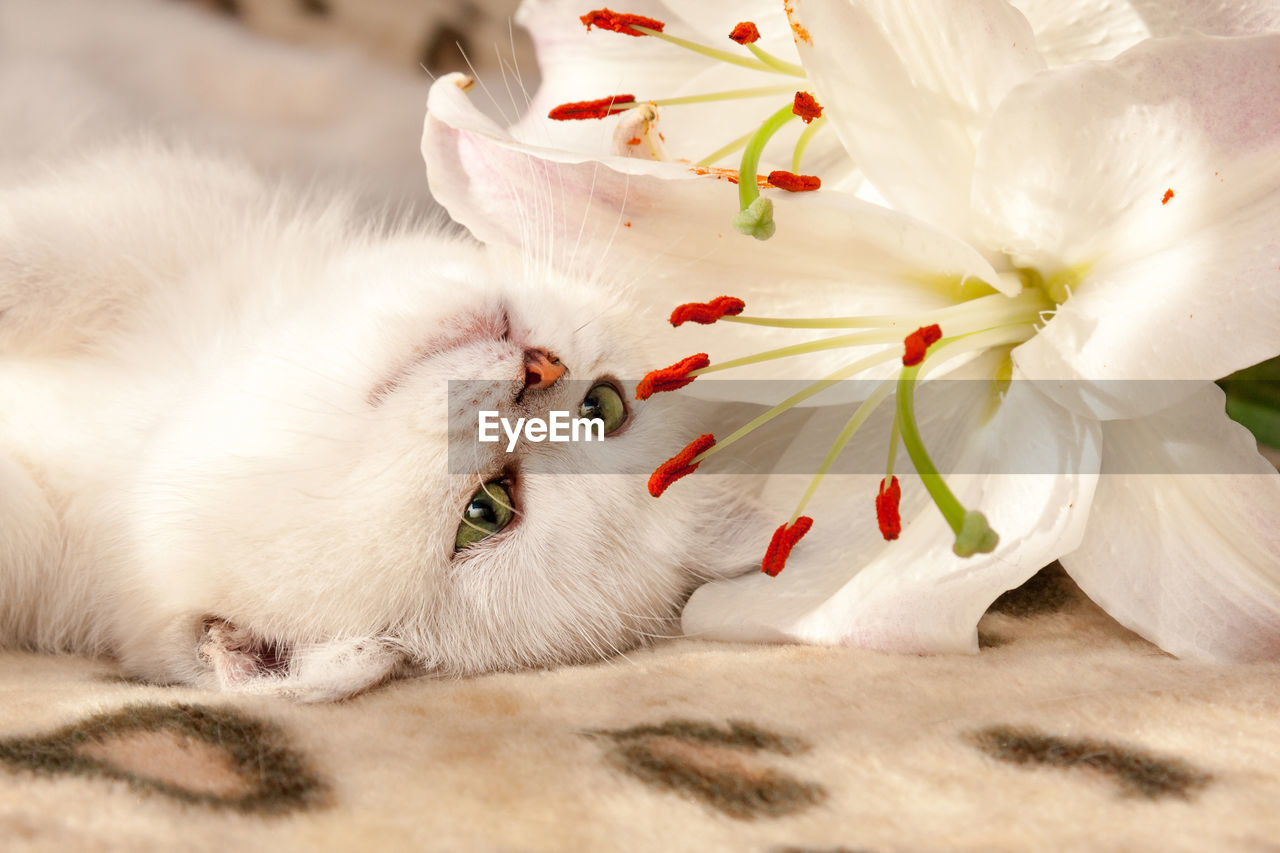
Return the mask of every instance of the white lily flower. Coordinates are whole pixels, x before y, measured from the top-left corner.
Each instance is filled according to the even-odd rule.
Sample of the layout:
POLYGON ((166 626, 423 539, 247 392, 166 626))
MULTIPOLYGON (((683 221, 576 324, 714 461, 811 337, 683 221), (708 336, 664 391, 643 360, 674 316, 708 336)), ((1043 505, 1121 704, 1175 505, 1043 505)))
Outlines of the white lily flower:
MULTIPOLYGON (((687 280, 745 295, 753 310, 883 314, 881 334, 939 322, 946 338, 931 356, 986 350, 972 369, 1011 367, 1014 379, 1212 379, 1280 352, 1280 105, 1274 100, 1280 36, 1225 40, 1191 36, 1143 43, 1110 63, 1077 65, 1043 73, 1025 20, 1004 3, 823 3, 794 0, 802 59, 835 129, 873 181, 916 220, 831 193, 776 197, 778 234, 764 243, 718 230, 711 212, 724 201, 720 186, 673 173, 669 164, 611 159, 525 145, 475 118, 449 79, 434 88, 423 146, 436 195, 481 238, 511 243, 522 236, 517 213, 558 197, 565 220, 550 235, 575 247, 608 244, 613 259, 672 257, 666 276, 645 269, 647 287, 664 299, 687 280), (1011 297, 985 296, 979 279, 1011 297), (912 24, 923 7, 930 24, 912 24)), ((687 632, 720 638, 854 643, 893 651, 975 650, 977 620, 991 600, 1055 557, 1112 616, 1175 654, 1214 658, 1272 657, 1280 651, 1280 477, 1257 453, 1247 433, 1226 420, 1216 388, 1190 394, 1163 384, 1158 399, 1092 398, 1041 383, 1015 382, 993 418, 957 414, 972 426, 929 441, 933 455, 960 458, 985 474, 954 475, 950 500, 934 497, 969 559, 954 556, 944 522, 909 484, 900 539, 877 544, 870 512, 827 527, 831 547, 853 552, 820 563, 824 519, 778 578, 746 577, 701 588, 685 610, 687 632), (964 537, 967 507, 982 506, 1002 542, 964 537), (1027 475, 1028 458, 1054 458, 1064 473, 1027 475)), ((922 412, 907 449, 918 451, 943 421, 922 412)), ((852 332, 848 343, 868 347, 888 340, 852 332)))

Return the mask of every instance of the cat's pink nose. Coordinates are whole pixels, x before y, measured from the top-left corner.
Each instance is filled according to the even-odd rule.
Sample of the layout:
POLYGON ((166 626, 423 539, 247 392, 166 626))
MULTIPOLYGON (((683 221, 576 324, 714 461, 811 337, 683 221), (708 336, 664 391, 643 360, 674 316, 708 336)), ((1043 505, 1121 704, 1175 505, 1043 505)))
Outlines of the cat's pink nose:
POLYGON ((549 387, 565 374, 567 370, 559 360, 542 349, 526 349, 525 354, 525 390, 534 389, 544 389, 549 387))

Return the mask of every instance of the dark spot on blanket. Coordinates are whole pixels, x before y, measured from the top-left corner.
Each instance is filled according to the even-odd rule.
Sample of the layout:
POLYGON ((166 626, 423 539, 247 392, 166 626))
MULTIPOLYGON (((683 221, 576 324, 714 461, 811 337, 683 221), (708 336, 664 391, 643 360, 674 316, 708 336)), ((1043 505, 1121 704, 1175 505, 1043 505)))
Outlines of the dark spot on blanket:
POLYGON ((977 633, 979 649, 983 649, 994 648, 1007 645, 1010 641, 1003 636, 979 629, 977 633))
POLYGON ((289 747, 281 729, 229 708, 176 704, 172 705, 136 705, 90 717, 44 735, 0 739, 0 764, 46 776, 73 775, 122 781, 137 791, 162 795, 181 802, 251 813, 279 814, 323 804, 327 789, 308 767, 301 755, 289 747))
POLYGON ((788 845, 780 847, 770 848, 770 853, 872 853, 865 848, 831 847, 821 847, 788 845))
POLYGON ((298 6, 304 13, 315 17, 327 17, 331 12, 331 8, 327 0, 298 0, 298 6))
POLYGON ((822 801, 828 796, 822 785, 801 781, 760 761, 760 752, 789 756, 806 751, 809 746, 798 738, 774 733, 745 722, 731 721, 724 727, 704 722, 675 719, 656 725, 642 725, 626 729, 588 732, 589 736, 605 738, 611 741, 606 758, 621 771, 658 789, 687 794, 730 816, 741 819, 788 816, 822 801))
POLYGON ((231 16, 238 16, 241 11, 239 4, 236 0, 200 0, 201 5, 205 6, 214 11, 231 16))
POLYGON ((1078 589, 1059 563, 1055 562, 1038 572, 1020 586, 1001 594, 988 610, 1017 618, 1029 618, 1063 610, 1079 599, 1078 589))
POLYGON ((983 729, 968 735, 971 742, 979 749, 998 760, 1014 764, 1090 771, 1108 777, 1118 785, 1124 794, 1155 799, 1172 796, 1185 799, 1212 781, 1212 775, 1200 771, 1179 759, 1161 756, 1124 745, 1086 738, 1072 739, 1045 734, 1031 729, 998 726, 983 729))

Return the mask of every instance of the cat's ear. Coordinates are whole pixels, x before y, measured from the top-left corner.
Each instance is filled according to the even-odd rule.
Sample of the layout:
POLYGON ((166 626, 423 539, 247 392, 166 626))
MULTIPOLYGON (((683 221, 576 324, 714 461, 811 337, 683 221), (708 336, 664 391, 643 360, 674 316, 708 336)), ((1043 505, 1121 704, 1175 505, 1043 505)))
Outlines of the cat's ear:
POLYGON ((759 478, 739 475, 706 475, 689 479, 684 485, 697 492, 692 509, 696 524, 689 558, 686 563, 694 576, 701 580, 711 580, 736 576, 760 569, 762 559, 777 521, 754 496, 745 491, 759 478))
POLYGON ((211 666, 219 688, 227 692, 275 695, 303 702, 323 702, 343 699, 364 691, 390 678, 405 660, 404 654, 391 642, 383 638, 354 638, 304 646, 292 647, 269 642, 222 619, 207 619, 200 647, 200 656, 211 666))

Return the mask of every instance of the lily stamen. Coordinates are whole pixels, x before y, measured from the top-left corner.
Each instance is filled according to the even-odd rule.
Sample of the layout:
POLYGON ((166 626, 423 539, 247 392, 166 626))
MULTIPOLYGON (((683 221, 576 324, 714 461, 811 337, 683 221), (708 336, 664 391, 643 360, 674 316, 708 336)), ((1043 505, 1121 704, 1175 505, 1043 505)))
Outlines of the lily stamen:
POLYGON ((803 120, 805 124, 810 124, 816 119, 822 116, 823 108, 810 93, 803 91, 796 91, 793 102, 793 112, 803 120))
POLYGON ((934 324, 918 329, 904 338, 904 354, 902 359, 904 366, 911 366, 918 365, 925 357, 928 347, 942 338, 941 326, 934 324))
POLYGON ((1029 289, 1015 297, 992 294, 940 309, 913 314, 869 315, 820 318, 781 318, 742 316, 727 316, 720 318, 725 322, 780 328, 840 329, 845 328, 902 328, 931 323, 968 326, 976 323, 983 328, 990 328, 1011 322, 1030 322, 1040 318, 1040 312, 1052 312, 1054 305, 1042 292, 1029 289))
POLYGON ((875 501, 878 527, 883 538, 888 541, 896 540, 901 533, 901 522, 899 510, 901 491, 897 476, 890 476, 887 489, 885 479, 881 479, 879 492, 875 501))
POLYGON ((670 316, 669 321, 673 327, 678 327, 687 321, 705 325, 713 323, 720 319, 740 314, 746 308, 743 300, 728 296, 721 296, 705 303, 687 303, 676 307, 670 316))
POLYGON ((703 434, 689 444, 678 453, 658 467, 651 475, 648 482, 648 491, 654 498, 659 497, 675 481, 695 471, 708 450, 714 446, 715 440, 713 434, 703 434))
POLYGON ((680 389, 693 382, 697 375, 691 372, 709 365, 709 359, 706 353, 699 353, 688 357, 668 367, 650 371, 637 385, 635 395, 637 400, 646 400, 655 393, 680 389))
MULTIPOLYGON (((754 87, 647 101, 655 107, 683 105, 766 96, 793 90, 792 103, 771 115, 754 131, 730 142, 695 164, 694 169, 698 171, 741 149, 743 153, 738 171, 739 210, 732 220, 733 227, 740 232, 762 240, 771 238, 776 229, 772 216, 773 202, 760 196, 759 181, 745 180, 741 176, 756 176, 761 154, 766 143, 791 118, 798 116, 808 125, 798 138, 793 151, 791 171, 774 170, 767 184, 793 192, 818 190, 822 184, 819 176, 800 174, 799 163, 821 119, 822 107, 810 92, 789 87, 754 87)), ((750 21, 739 22, 728 37, 752 53, 751 58, 666 34, 661 20, 599 8, 579 17, 589 31, 594 27, 635 37, 651 36, 715 60, 753 69, 808 80, 803 66, 783 60, 754 44, 761 37, 758 28, 750 21)), ((600 118, 635 106, 634 96, 619 97, 558 105, 548 115, 557 120, 600 118)), ((665 158, 665 152, 649 153, 649 158, 665 158)), ((625 156, 636 156, 624 146, 625 156)))
POLYGON ((637 37, 662 31, 666 25, 662 21, 642 15, 615 12, 606 8, 589 12, 579 17, 589 32, 594 27, 626 35, 637 37))
POLYGON ((549 111, 548 117, 557 121, 596 119, 602 119, 615 112, 632 108, 637 104, 632 94, 618 94, 597 99, 561 104, 549 111))
POLYGON ((806 516, 797 517, 791 524, 781 525, 774 533, 762 562, 762 572, 772 577, 776 577, 782 570, 791 551, 799 540, 809 531, 813 523, 813 519, 806 516))
MULTIPOLYGON (((632 94, 608 96, 592 100, 562 104, 549 111, 548 117, 557 121, 594 119, 602 118, 634 108, 638 103, 632 94)), ((783 94, 793 90, 788 86, 766 86, 722 91, 679 97, 650 99, 645 102, 657 107, 685 105, 762 97, 783 94)))
MULTIPOLYGON (((631 36, 651 36, 707 57, 756 70, 802 77, 806 76, 802 67, 781 60, 762 50, 753 50, 754 57, 749 58, 696 42, 665 34, 665 22, 639 15, 614 12, 606 8, 589 12, 579 17, 588 30, 595 27, 631 36)), ((746 48, 751 49, 755 46, 747 43, 746 48)))
POLYGON ((744 45, 750 44, 759 40, 760 36, 759 30, 753 22, 747 21, 737 23, 730 33, 729 38, 739 44, 744 45))
POLYGON ((775 170, 768 175, 768 181, 769 185, 791 192, 800 192, 815 191, 821 187, 821 180, 818 176, 797 174, 781 170, 775 170))

